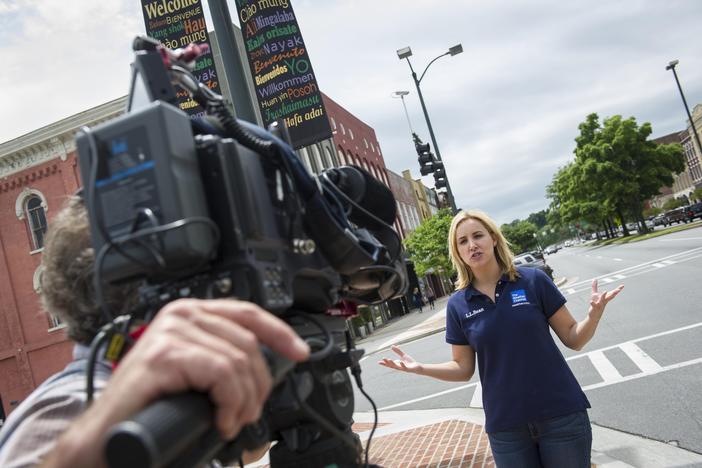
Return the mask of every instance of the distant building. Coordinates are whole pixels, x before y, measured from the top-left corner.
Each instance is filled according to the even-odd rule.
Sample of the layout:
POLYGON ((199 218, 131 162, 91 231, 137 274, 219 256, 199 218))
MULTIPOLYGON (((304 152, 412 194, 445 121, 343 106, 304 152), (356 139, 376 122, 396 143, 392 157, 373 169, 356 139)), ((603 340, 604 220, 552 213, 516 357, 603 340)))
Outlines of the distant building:
POLYGON ((388 169, 386 172, 390 183, 390 187, 396 200, 399 220, 401 229, 400 233, 403 239, 419 226, 421 222, 419 216, 416 198, 414 194, 414 186, 412 182, 388 169))
MULTIPOLYGON (((677 174, 673 174, 674 179, 672 187, 661 187, 659 194, 650 200, 650 206, 658 208, 662 208, 667 201, 675 198, 688 197, 695 188, 702 186, 702 169, 699 156, 695 153, 692 138, 692 132, 690 127, 689 129, 676 132, 651 140, 658 144, 671 144, 676 143, 682 145, 685 167, 682 173, 677 174)), ((702 106, 698 105, 695 109, 698 113, 702 114, 702 106)))

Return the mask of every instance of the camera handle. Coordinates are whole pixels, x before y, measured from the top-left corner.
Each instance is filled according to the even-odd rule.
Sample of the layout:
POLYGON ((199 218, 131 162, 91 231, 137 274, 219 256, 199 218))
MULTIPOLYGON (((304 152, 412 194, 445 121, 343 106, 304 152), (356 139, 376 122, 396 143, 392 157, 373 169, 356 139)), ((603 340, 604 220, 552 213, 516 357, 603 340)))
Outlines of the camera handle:
MULTIPOLYGON (((216 428, 212 424, 214 417, 214 407, 206 394, 197 392, 187 392, 158 400, 130 419, 113 426, 108 433, 105 451, 109 467, 152 468, 167 466, 199 466, 211 460, 223 447, 231 442, 223 439, 216 428), (189 450, 196 443, 198 450, 189 450), (181 458, 185 454, 191 457, 181 458)), ((268 441, 268 431, 260 422, 244 427, 234 443, 239 449, 254 448, 268 441)), ((265 347, 261 348, 267 362, 275 385, 279 384, 296 364, 265 347)))

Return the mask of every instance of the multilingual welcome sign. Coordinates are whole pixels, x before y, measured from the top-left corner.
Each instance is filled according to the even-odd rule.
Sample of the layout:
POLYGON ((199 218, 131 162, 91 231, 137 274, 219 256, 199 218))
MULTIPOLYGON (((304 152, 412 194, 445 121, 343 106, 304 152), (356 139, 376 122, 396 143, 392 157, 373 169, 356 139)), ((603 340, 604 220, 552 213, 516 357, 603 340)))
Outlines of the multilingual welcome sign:
POLYGON ((284 120, 289 130, 293 147, 299 148, 330 137, 331 129, 312 67, 295 15, 289 0, 236 0, 237 10, 245 43, 245 47, 264 127, 279 119, 284 120))
MULTIPOLYGON (((210 46, 208 33, 202 5, 200 0, 142 0, 142 10, 147 35, 158 40, 164 45, 172 50, 184 47, 191 43, 205 43, 210 46)), ((211 50, 198 58, 193 71, 197 79, 215 92, 220 94, 220 87, 211 50)), ((204 110, 183 89, 176 89, 180 108, 192 116, 204 114, 204 110)))

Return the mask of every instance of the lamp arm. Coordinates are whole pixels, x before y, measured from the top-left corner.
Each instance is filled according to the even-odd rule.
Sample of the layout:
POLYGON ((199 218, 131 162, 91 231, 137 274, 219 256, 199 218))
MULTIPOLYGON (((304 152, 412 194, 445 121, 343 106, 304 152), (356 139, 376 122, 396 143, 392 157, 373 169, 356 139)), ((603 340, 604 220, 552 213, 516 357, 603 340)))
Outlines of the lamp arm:
POLYGON ((430 66, 436 61, 442 57, 450 54, 450 52, 446 52, 446 53, 440 55, 435 58, 431 61, 429 63, 421 75, 418 81, 420 84, 427 71, 430 66))

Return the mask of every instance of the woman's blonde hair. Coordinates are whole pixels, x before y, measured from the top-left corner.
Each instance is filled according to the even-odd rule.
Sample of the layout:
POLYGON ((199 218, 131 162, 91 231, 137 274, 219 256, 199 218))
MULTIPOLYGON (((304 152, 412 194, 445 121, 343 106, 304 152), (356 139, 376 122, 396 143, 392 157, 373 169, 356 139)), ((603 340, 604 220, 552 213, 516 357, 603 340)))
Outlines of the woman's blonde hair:
POLYGON ((502 272, 507 274, 510 281, 514 281, 518 276, 517 271, 513 263, 514 256, 509 247, 508 242, 495 222, 484 212, 477 210, 471 210, 467 211, 460 211, 453 219, 450 227, 448 239, 450 256, 453 265, 458 275, 455 285, 456 289, 464 289, 473 281, 474 275, 469 266, 464 262, 459 253, 458 248, 456 232, 460 224, 469 219, 473 219, 481 223, 496 242, 494 249, 495 257, 502 272))

